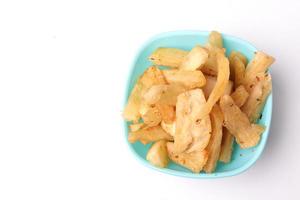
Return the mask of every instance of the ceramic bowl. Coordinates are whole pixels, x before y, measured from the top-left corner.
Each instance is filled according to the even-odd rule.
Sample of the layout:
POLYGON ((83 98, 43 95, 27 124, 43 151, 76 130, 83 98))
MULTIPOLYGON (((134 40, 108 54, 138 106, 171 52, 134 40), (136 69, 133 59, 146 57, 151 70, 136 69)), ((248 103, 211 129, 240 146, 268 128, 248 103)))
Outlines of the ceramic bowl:
MULTIPOLYGON (((128 123, 124 121, 125 129, 125 137, 130 149, 135 157, 145 166, 163 173, 179 176, 193 178, 216 178, 236 175, 246 170, 254 164, 260 156, 265 146, 269 133, 272 111, 272 93, 268 98, 262 114, 262 118, 259 120, 259 124, 263 124, 266 128, 258 145, 252 148, 246 149, 242 149, 236 144, 234 144, 234 148, 232 156, 232 160, 230 163, 226 164, 218 162, 215 172, 209 174, 204 172, 198 173, 200 174, 193 173, 187 169, 172 162, 170 162, 167 168, 158 168, 150 164, 146 159, 146 154, 151 144, 144 145, 139 142, 132 144, 127 141, 128 133, 128 123)), ((138 52, 133 62, 126 87, 125 100, 124 104, 126 104, 129 95, 137 79, 151 63, 148 59, 148 57, 157 47, 171 47, 189 50, 197 44, 204 45, 208 38, 209 32, 201 31, 176 31, 159 34, 155 36, 145 43, 138 52)), ((248 42, 233 36, 222 34, 227 56, 232 50, 241 51, 250 61, 254 55, 256 48, 248 42)))

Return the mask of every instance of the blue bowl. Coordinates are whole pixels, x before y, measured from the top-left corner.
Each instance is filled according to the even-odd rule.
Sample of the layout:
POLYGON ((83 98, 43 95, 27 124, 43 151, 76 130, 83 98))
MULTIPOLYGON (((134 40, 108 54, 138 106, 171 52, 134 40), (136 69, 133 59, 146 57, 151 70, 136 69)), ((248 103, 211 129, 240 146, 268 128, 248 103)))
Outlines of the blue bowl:
MULTIPOLYGON (((226 164, 218 162, 215 172, 210 174, 202 172, 198 174, 193 173, 187 169, 180 166, 172 162, 170 162, 167 168, 158 168, 150 164, 146 159, 146 154, 151 144, 144 145, 139 142, 133 144, 129 143, 127 139, 129 130, 128 127, 129 123, 124 122, 125 128, 125 137, 130 149, 139 161, 146 166, 157 171, 177 176, 193 178, 215 178, 233 176, 245 171, 255 163, 260 156, 265 146, 269 134, 272 112, 272 93, 268 98, 262 114, 262 118, 258 122, 266 127, 265 132, 263 133, 259 144, 255 147, 247 149, 242 149, 236 144, 234 144, 234 148, 232 156, 232 160, 230 163, 226 164)), ((126 104, 129 95, 137 79, 151 63, 148 59, 148 57, 157 47, 171 47, 189 50, 197 44, 204 45, 208 38, 209 32, 203 31, 176 31, 159 34, 150 39, 138 52, 134 60, 126 88, 125 103, 126 104)), ((233 36, 222 34, 227 56, 233 50, 240 51, 250 60, 253 58, 256 48, 248 42, 233 36)))

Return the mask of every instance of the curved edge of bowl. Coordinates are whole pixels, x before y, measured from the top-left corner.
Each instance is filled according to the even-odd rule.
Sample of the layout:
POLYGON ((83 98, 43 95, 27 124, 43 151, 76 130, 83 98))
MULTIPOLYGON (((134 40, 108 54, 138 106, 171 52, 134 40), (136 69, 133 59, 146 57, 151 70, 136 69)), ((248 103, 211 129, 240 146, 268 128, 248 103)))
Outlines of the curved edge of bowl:
MULTIPOLYGON (((127 139, 128 133, 128 128, 126 120, 123 122, 124 126, 125 137, 124 138, 130 150, 138 161, 143 165, 159 172, 175 176, 182 177, 198 179, 207 179, 229 177, 234 176, 240 174, 244 172, 254 165, 261 155, 265 147, 269 134, 271 123, 273 102, 272 91, 268 98, 264 109, 268 108, 270 113, 266 119, 266 125, 267 123, 266 129, 263 134, 265 135, 261 140, 259 145, 257 146, 256 153, 245 165, 234 170, 223 172, 216 172, 208 174, 206 173, 200 173, 198 174, 190 172, 183 172, 170 169, 166 168, 159 168, 152 165, 144 159, 139 156, 127 139)), ((127 80, 125 86, 125 92, 123 102, 123 107, 126 106, 127 101, 130 92, 126 89, 130 87, 130 82, 131 82, 135 64, 137 61, 141 52, 152 42, 160 38, 172 36, 177 35, 196 35, 194 34, 203 35, 207 35, 211 32, 207 31, 187 30, 180 30, 178 31, 173 31, 165 32, 155 35, 145 42, 137 51, 127 75, 127 80)), ((222 33, 222 36, 228 39, 234 40, 240 43, 244 43, 246 45, 254 51, 258 50, 250 43, 238 37, 222 33)))

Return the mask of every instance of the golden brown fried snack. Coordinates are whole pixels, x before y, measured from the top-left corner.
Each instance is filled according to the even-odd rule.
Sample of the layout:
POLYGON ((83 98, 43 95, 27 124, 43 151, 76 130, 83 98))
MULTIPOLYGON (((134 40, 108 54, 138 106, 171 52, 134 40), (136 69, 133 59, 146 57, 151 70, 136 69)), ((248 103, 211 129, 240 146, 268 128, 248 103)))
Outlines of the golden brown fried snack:
MULTIPOLYGON (((223 131, 223 135, 222 139, 221 150, 219 160, 222 162, 226 163, 230 162, 233 148, 234 137, 224 126, 223 131)), ((239 107, 244 104, 249 95, 248 94, 244 87, 241 84, 231 95, 231 96, 238 107, 239 107)), ((231 93, 227 93, 228 96, 231 93)))
POLYGON ((250 117, 250 121, 252 122, 256 122, 261 116, 263 114, 261 114, 266 102, 268 97, 270 94, 272 90, 272 86, 271 75, 269 74, 267 74, 267 77, 265 74, 265 79, 263 85, 263 89, 262 94, 260 100, 260 102, 250 117))
POLYGON ((161 140, 156 142, 151 146, 151 147, 148 152, 146 158, 149 162, 155 166, 162 168, 166 167, 167 166, 169 161, 167 147, 166 145, 167 141, 165 140, 161 140))
POLYGON ((177 96, 182 93, 186 91, 187 90, 183 85, 177 84, 169 84, 166 89, 167 90, 163 91, 158 102, 161 104, 169 105, 174 106, 175 106, 177 101, 177 96))
POLYGON ((163 104, 157 103, 156 106, 161 116, 161 119, 166 122, 169 123, 173 122, 175 119, 175 107, 170 105, 163 104))
POLYGON ((234 138, 232 134, 228 131, 228 129, 224 127, 223 129, 223 133, 221 146, 221 150, 219 159, 221 162, 228 163, 231 161, 231 157, 233 149, 234 138))
MULTIPOLYGON (((181 93, 186 90, 183 86, 173 84, 171 85, 156 85, 152 86, 144 96, 144 98, 143 98, 146 103, 146 105, 142 104, 143 112, 141 112, 142 117, 143 116, 147 113, 151 114, 151 121, 155 121, 151 124, 153 124, 158 125, 155 122, 159 122, 162 120, 168 123, 174 122, 175 118, 175 107, 177 99, 177 96, 181 93), (152 107, 152 111, 155 109, 159 112, 151 112, 149 113, 149 109, 151 111, 150 107, 152 107)), ((147 122, 144 123, 146 123, 150 126, 147 122)))
POLYGON ((162 119, 162 116, 160 111, 157 106, 150 106, 148 110, 147 110, 145 114, 142 115, 143 122, 149 127, 155 126, 159 125, 162 119))
POLYGON ((255 80, 256 81, 251 84, 249 91, 249 96, 247 100, 243 106, 242 105, 241 109, 249 118, 250 122, 256 122, 259 117, 263 107, 264 107, 267 98, 271 92, 272 89, 271 76, 268 74, 261 73, 256 76, 255 80))
POLYGON ((146 105, 153 105, 157 103, 174 106, 176 105, 177 97, 180 94, 186 91, 187 90, 183 85, 177 84, 169 84, 167 85, 154 85, 151 87, 149 89, 143 96, 142 102, 143 101, 144 101, 146 105))
POLYGON ((245 65, 242 61, 238 56, 231 56, 230 59, 230 69, 231 79, 235 81, 234 82, 235 88, 236 88, 242 84, 244 79, 245 71, 245 65))
POLYGON ((211 138, 208 145, 206 149, 208 153, 208 159, 204 167, 204 171, 208 173, 210 173, 214 171, 216 167, 219 157, 221 148, 222 136, 222 131, 223 127, 222 126, 223 120, 223 116, 222 111, 221 111, 219 106, 216 104, 213 108, 210 114, 211 118, 212 127, 211 138))
POLYGON ((183 86, 187 88, 188 89, 192 89, 198 87, 202 87, 206 82, 205 78, 202 72, 198 70, 196 71, 175 70, 163 70, 163 73, 168 84, 178 84, 183 86))
POLYGON ((141 98, 141 94, 143 91, 143 87, 142 83, 138 80, 132 91, 130 95, 126 106, 123 112, 123 116, 125 120, 130 121, 138 121, 140 117, 140 112, 141 98))
POLYGON ((206 45, 207 51, 208 49, 209 55, 207 61, 201 70, 206 74, 209 75, 217 75, 218 69, 216 58, 217 54, 222 53, 220 54, 225 54, 225 50, 223 47, 223 41, 222 37, 220 33, 215 31, 212 31, 209 36, 208 41, 206 45))
MULTIPOLYGON (((207 75, 205 75, 206 80, 206 84, 202 87, 201 88, 203 91, 206 98, 207 99, 211 93, 213 89, 214 88, 217 81, 217 78, 213 76, 207 75)), ((227 95, 231 94, 231 93, 233 86, 233 82, 229 80, 227 85, 224 91, 224 94, 229 94, 227 95)))
POLYGON ((196 127, 193 128, 192 135, 192 139, 193 137, 192 143, 191 143, 186 151, 186 153, 190 153, 194 151, 197 151, 205 149, 209 143, 211 135, 211 133, 210 135, 212 129, 211 126, 211 121, 209 115, 205 117, 197 122, 196 123, 196 127))
POLYGON ((209 75, 216 76, 218 74, 218 70, 217 55, 219 55, 220 54, 225 56, 225 49, 223 49, 213 46, 208 45, 207 47, 206 45, 207 51, 208 49, 209 55, 207 61, 201 69, 201 70, 204 74, 209 75))
POLYGON ((246 57, 247 56, 244 56, 241 52, 235 51, 233 51, 230 53, 229 60, 233 58, 233 57, 237 57, 242 61, 245 66, 247 65, 248 61, 246 57))
POLYGON ((168 67, 176 68, 180 67, 184 59, 188 54, 190 52, 175 48, 164 48, 162 47, 157 49, 149 56, 149 60, 155 65, 167 66, 168 67))
POLYGON ((195 151, 191 153, 187 153, 183 152, 184 153, 177 153, 175 150, 174 143, 170 142, 168 142, 167 145, 168 154, 170 159, 174 162, 189 169, 193 172, 195 173, 199 173, 203 168, 208 158, 208 155, 206 150, 199 151, 195 151))
POLYGON ((146 126, 144 123, 137 123, 135 124, 130 124, 129 127, 131 132, 133 132, 137 131, 142 128, 146 126))
POLYGON ((190 146, 189 152, 193 151, 196 146, 199 151, 203 149, 207 146, 209 139, 210 135, 209 133, 211 128, 210 125, 210 120, 207 114, 202 120, 199 118, 199 114, 200 114, 206 101, 203 93, 201 89, 194 89, 181 94, 177 97, 176 112, 176 130, 174 139, 175 151, 180 153, 186 150, 190 146))
POLYGON ((132 91, 130 95, 126 106, 124 110, 123 115, 124 119, 128 121, 138 121, 140 118, 140 107, 142 103, 142 97, 144 94, 151 86, 161 84, 165 84, 166 82, 162 73, 157 67, 152 67, 148 68, 138 80, 132 91))
POLYGON ((234 135, 238 144, 239 144, 241 148, 249 148, 255 146, 256 146, 260 139, 260 136, 264 130, 264 127, 260 125, 255 124, 251 124, 247 116, 240 110, 238 106, 236 106, 233 100, 229 95, 226 95, 221 98, 220 102, 220 106, 224 116, 224 125, 230 132, 230 133, 234 135))
MULTIPOLYGON (((222 135, 221 149, 220 153, 220 157, 222 157, 227 156, 225 157, 229 158, 229 162, 231 157, 233 146, 234 138, 232 134, 225 128, 223 128, 222 135)), ((224 95, 230 95, 232 93, 233 85, 233 84, 230 85, 232 86, 228 89, 227 90, 228 86, 224 92, 224 95)), ((229 81, 229 83, 233 83, 230 81, 229 81)))
POLYGON ((218 72, 217 81, 214 88, 210 94, 206 103, 204 107, 201 111, 200 115, 200 119, 201 119, 210 113, 211 109, 224 93, 225 90, 229 81, 229 62, 227 58, 222 54, 217 54, 216 60, 217 59, 218 72))
POLYGON ((245 102, 246 102, 249 96, 249 94, 243 85, 240 85, 231 95, 232 98, 237 106, 239 107, 243 106, 245 102))
POLYGON ((172 123, 167 123, 163 121, 161 122, 161 126, 163 129, 164 130, 169 134, 174 137, 175 137, 176 124, 175 121, 171 122, 172 123))
POLYGON ((199 45, 196 45, 185 57, 180 67, 181 70, 192 70, 192 71, 197 69, 203 66, 206 61, 207 61, 208 57, 208 51, 204 48, 199 45))
POLYGON ((208 45, 211 46, 212 46, 220 48, 220 49, 223 48, 223 41, 221 33, 220 33, 216 31, 211 31, 210 36, 209 34, 208 45))
POLYGON ((275 60, 274 58, 269 55, 268 55, 263 52, 259 51, 257 52, 256 52, 254 57, 248 65, 247 65, 243 82, 244 85, 248 91, 251 89, 250 87, 253 82, 258 74, 265 73, 270 66, 275 60))
POLYGON ((128 138, 129 142, 132 143, 137 142, 135 141, 140 141, 144 144, 148 144, 147 143, 156 141, 161 140, 165 140, 172 141, 173 139, 173 137, 163 130, 159 124, 158 126, 150 127, 146 126, 134 132, 130 132, 128 138))
POLYGON ((162 94, 166 91, 169 86, 170 85, 163 84, 159 84, 161 85, 154 85, 149 88, 144 94, 142 98, 142 101, 149 105, 152 105, 159 101, 159 98, 160 100, 162 94))

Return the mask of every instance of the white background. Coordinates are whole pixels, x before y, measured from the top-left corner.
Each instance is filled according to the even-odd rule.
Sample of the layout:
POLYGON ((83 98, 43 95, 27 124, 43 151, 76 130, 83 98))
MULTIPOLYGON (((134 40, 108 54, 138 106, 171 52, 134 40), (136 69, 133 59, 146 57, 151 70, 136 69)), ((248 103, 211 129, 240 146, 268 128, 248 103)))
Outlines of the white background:
POLYGON ((299 160, 300 146, 299 118, 300 114, 299 98, 300 20, 300 2, 288 0, 282 1, 235 1, 231 0, 215 1, 160 0, 138 1, 52 1, 1 1, 0 6, 0 199, 73 199, 173 199, 203 199, 207 200, 220 199, 299 199, 300 164, 299 160), (269 139, 264 153, 255 165, 244 173, 234 177, 210 180, 200 180, 181 178, 163 174, 144 167, 133 156, 126 145, 121 114, 126 81, 134 55, 141 45, 152 36, 162 32, 179 29, 216 30, 243 38, 251 42, 258 48, 276 57, 276 62, 272 67, 274 90, 273 122, 269 139))

